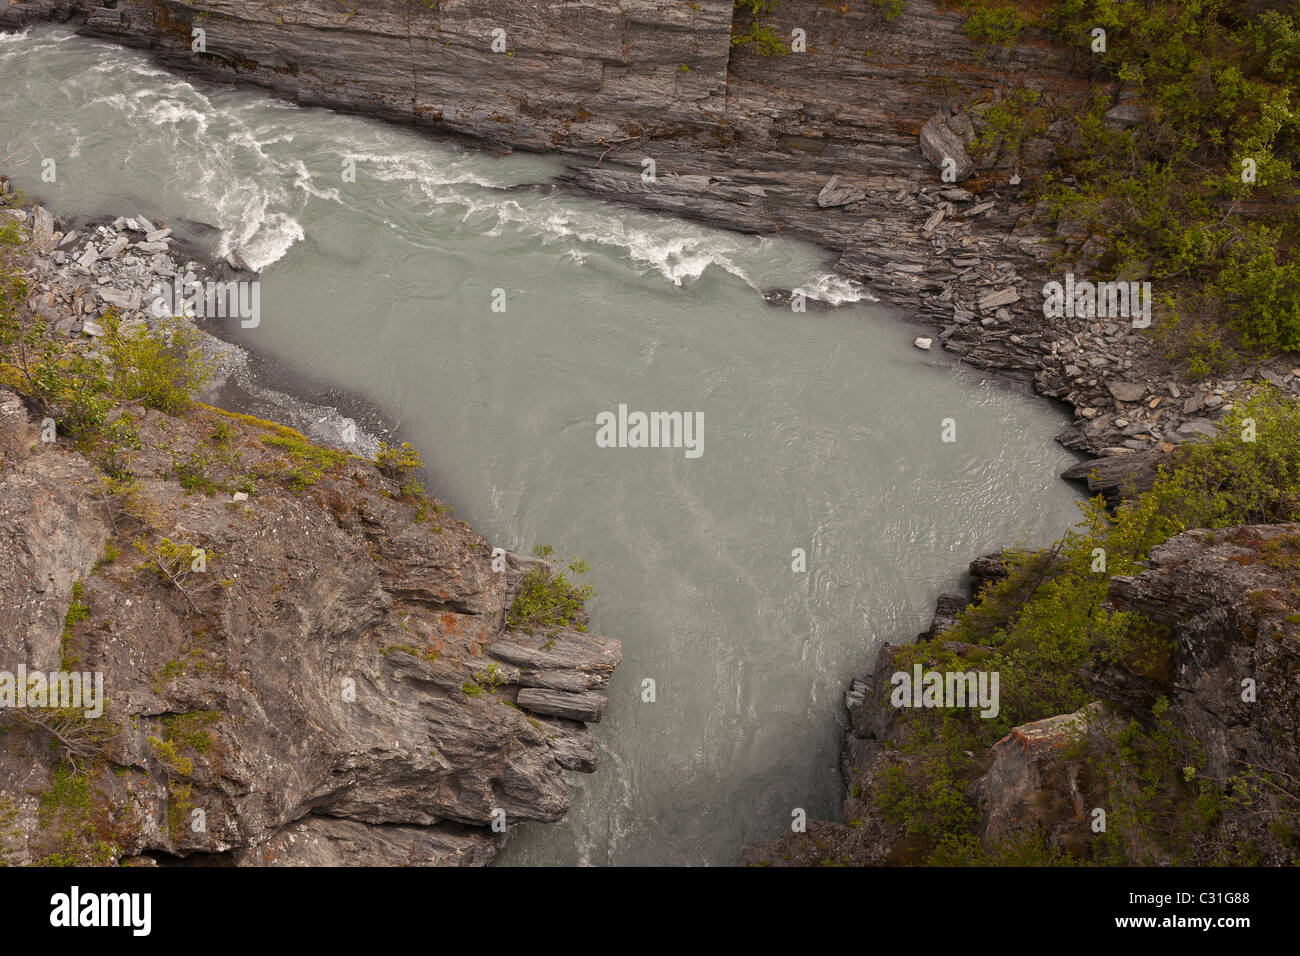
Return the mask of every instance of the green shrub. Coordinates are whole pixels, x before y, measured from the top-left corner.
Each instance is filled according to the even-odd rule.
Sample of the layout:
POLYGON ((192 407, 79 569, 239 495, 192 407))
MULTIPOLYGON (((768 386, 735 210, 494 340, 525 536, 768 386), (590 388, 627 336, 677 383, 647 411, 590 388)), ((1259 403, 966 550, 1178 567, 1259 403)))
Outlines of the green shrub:
POLYGON ((735 0, 733 15, 733 32, 730 40, 732 48, 751 47, 761 56, 783 56, 791 52, 789 45, 778 36, 771 26, 761 23, 759 18, 771 13, 777 7, 777 0, 735 0), (735 24, 737 20, 749 20, 745 29, 738 31, 735 24))
POLYGON ((1171 347, 1170 356, 1185 363, 1193 378, 1217 373, 1242 350, 1267 354, 1300 349, 1300 269, 1295 238, 1300 232, 1300 195, 1294 163, 1300 152, 1300 110, 1296 110, 1300 25, 1295 10, 1247 15, 1229 0, 1052 0, 1042 20, 1078 52, 1081 68, 1095 78, 1094 93, 1086 104, 1060 100, 1058 117, 1075 121, 1079 135, 1063 171, 1077 181, 1069 187, 1050 182, 1044 192, 1056 211, 1083 221, 1107 247, 1098 267, 1103 276, 1159 279, 1157 330, 1167 321, 1197 332, 1190 348, 1171 347), (1104 122, 1116 83, 1124 83, 1146 115, 1136 129, 1112 129, 1104 122), (1092 30, 1106 30, 1106 51, 1092 52, 1092 30))
POLYGON ((877 8, 882 10, 886 22, 891 22, 903 13, 906 7, 906 0, 873 0, 877 8))
MULTIPOLYGON (((1067 862, 1029 840, 1023 847, 975 849, 976 818, 965 788, 981 769, 976 758, 1015 726, 1080 709, 1096 698, 1084 668, 1093 663, 1115 663, 1159 687, 1172 679, 1173 646, 1168 631, 1135 613, 1113 611, 1105 605, 1112 576, 1141 573, 1151 549, 1183 530, 1300 519, 1300 406, 1269 389, 1223 417, 1217 438, 1179 447, 1151 490, 1123 502, 1111 512, 1100 496, 1082 505, 1083 520, 1050 549, 1013 551, 1008 557, 1009 576, 985 589, 943 640, 984 650, 951 650, 931 641, 895 651, 895 667, 908 672, 916 662, 941 671, 996 671, 1001 675, 998 717, 983 719, 972 709, 904 709, 895 717, 895 735, 907 762, 887 772, 872 797, 888 821, 901 825, 916 843, 916 859, 942 864, 1021 859, 1027 864, 1067 862)), ((1238 849, 1216 842, 1213 831, 1219 808, 1242 784, 1208 781, 1194 775, 1200 763, 1198 743, 1175 734, 1162 707, 1118 733, 1113 746, 1086 751, 1096 781, 1111 781, 1111 836, 1092 840, 1087 851, 1094 862, 1115 863, 1125 859, 1120 842, 1137 831, 1146 835, 1166 858, 1195 863, 1238 860, 1238 849), (1186 848, 1195 846, 1203 857, 1191 861, 1186 848)), ((1300 566, 1299 549, 1279 547, 1261 552, 1260 561, 1281 567, 1300 566)))
POLYGON ((399 481, 405 481, 413 472, 422 467, 422 462, 418 451, 410 442, 404 442, 397 448, 381 441, 375 464, 384 475, 399 481))
POLYGON ((179 415, 190 409, 195 394, 208 383, 214 367, 202 354, 200 332, 179 318, 163 319, 157 330, 152 331, 142 326, 129 333, 121 331, 120 319, 115 310, 109 310, 104 317, 106 354, 111 362, 114 396, 120 400, 138 400, 147 406, 168 414, 179 415))
POLYGON ((993 6, 979 2, 965 24, 965 31, 971 39, 986 44, 1002 46, 1011 46, 1026 26, 1027 22, 1017 8, 1011 5, 993 6))
MULTIPOLYGON (((580 585, 570 581, 564 573, 548 565, 539 565, 528 571, 522 580, 517 594, 507 614, 507 625, 530 633, 567 628, 585 630, 584 604, 596 595, 591 585, 580 585)), ((568 566, 569 572, 575 575, 586 574, 590 569, 585 563, 575 557, 568 566)), ((534 550, 541 557, 551 554, 550 547, 539 547, 534 550)))
POLYGON ((1266 351, 1300 351, 1300 260, 1277 261, 1280 230, 1263 227, 1250 227, 1231 248, 1211 288, 1232 306, 1231 324, 1246 345, 1258 347, 1266 351))
MULTIPOLYGON (((291 462, 285 473, 291 490, 298 494, 324 477, 325 470, 342 466, 348 459, 347 453, 315 444, 300 434, 287 429, 274 435, 263 436, 262 443, 279 449, 287 454, 291 462)), ((275 475, 268 471, 268 478, 275 475)))

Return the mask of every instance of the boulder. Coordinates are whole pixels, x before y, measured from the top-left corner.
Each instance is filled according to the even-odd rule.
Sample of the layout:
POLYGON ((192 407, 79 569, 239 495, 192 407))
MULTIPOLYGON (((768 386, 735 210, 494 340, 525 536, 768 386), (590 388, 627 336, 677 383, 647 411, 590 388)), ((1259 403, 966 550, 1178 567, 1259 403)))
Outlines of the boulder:
POLYGON ((944 117, 937 115, 926 122, 921 129, 919 139, 921 152, 929 162, 942 172, 946 167, 954 170, 955 178, 951 181, 960 182, 966 180, 974 173, 974 167, 961 136, 952 129, 944 117))

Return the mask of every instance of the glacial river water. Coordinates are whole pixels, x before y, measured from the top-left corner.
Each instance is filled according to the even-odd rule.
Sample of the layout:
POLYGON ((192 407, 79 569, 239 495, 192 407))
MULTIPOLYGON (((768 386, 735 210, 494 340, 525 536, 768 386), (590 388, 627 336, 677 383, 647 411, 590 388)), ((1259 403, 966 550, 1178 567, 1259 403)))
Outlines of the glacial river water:
MULTIPOLYGON (((362 396, 423 451, 433 491, 495 544, 524 551, 541 542, 591 563, 593 628, 622 639, 626 658, 612 683, 595 776, 573 775, 573 810, 561 825, 527 824, 512 831, 500 864, 733 864, 744 841, 778 837, 798 806, 814 817, 837 818, 843 789, 837 769, 846 682, 869 664, 880 642, 908 640, 928 623, 936 593, 956 586, 970 557, 1005 544, 1048 542, 1074 521, 1076 494, 1056 477, 1074 459, 1051 441, 1063 420, 1055 409, 910 345, 918 329, 830 274, 825 254, 798 243, 733 235, 568 195, 545 186, 561 167, 550 158, 474 154, 356 117, 294 107, 251 92, 197 85, 152 66, 143 55, 47 29, 0 37, 0 157, 20 152, 3 170, 61 214, 135 214, 209 224, 219 253, 235 251, 262 272, 261 325, 238 335, 242 345, 300 376, 362 396), (703 455, 689 459, 682 448, 598 448, 595 417, 623 403, 631 410, 703 413, 703 455), (839 307, 798 314, 763 302, 760 290, 800 287, 839 307), (42 159, 56 160, 57 182, 40 182, 42 159), (807 572, 792 571, 794 549, 807 552, 807 572), (956 442, 941 441, 943 419, 954 420, 956 442), (641 700, 644 680, 655 681, 656 702, 641 700), (355 183, 344 180, 344 160, 355 162, 355 183)), ((338 417, 306 410, 327 437, 338 417)))

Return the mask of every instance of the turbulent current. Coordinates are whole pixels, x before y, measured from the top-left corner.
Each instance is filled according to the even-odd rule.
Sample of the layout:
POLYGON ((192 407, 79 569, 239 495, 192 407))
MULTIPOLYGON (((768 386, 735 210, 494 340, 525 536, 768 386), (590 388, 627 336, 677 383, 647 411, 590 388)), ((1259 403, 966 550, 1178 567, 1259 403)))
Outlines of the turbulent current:
MULTIPOLYGON (((625 659, 612 682, 595 775, 573 775, 573 808, 564 823, 513 828, 501 864, 731 864, 745 841, 778 837, 799 807, 811 817, 838 818, 842 784, 836 767, 846 681, 869 665, 880 642, 908 640, 928 623, 937 591, 955 588, 972 556, 1017 542, 1043 544, 1074 521, 1076 496, 1056 475, 1072 459, 1050 440, 1062 423, 1055 409, 910 345, 917 328, 830 271, 824 254, 800 243, 731 234, 569 195, 549 185, 563 166, 545 157, 471 153, 368 120, 284 104, 255 93, 198 85, 156 68, 143 56, 53 30, 0 37, 0 158, 15 154, 1 170, 59 214, 158 217, 261 270, 261 324, 230 334, 288 376, 260 386, 301 394, 289 381, 314 383, 380 410, 387 426, 422 449, 432 492, 496 545, 526 551, 540 542, 591 564, 593 629, 622 639, 625 659), (597 416, 672 410, 701 425, 698 458, 681 447, 601 447, 597 416), (821 304, 801 314, 760 297, 767 289, 802 289, 821 304), (41 181, 51 158, 56 181, 41 181)), ((284 397, 276 401, 328 438, 340 415, 284 397)))

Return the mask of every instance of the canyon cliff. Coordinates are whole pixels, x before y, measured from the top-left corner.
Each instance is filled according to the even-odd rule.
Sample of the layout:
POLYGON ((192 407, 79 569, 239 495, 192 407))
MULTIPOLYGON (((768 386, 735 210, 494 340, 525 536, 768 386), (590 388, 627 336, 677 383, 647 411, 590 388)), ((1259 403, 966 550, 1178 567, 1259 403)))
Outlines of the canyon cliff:
MULTIPOLYGON (((448 0, 380 0, 352 11, 321 0, 276 4, 222 0, 201 6, 161 0, 0 0, 0 25, 17 28, 44 20, 75 22, 78 32, 150 51, 163 65, 208 80, 256 85, 296 103, 353 111, 499 150, 524 149, 568 156, 564 184, 604 198, 743 231, 808 238, 830 252, 838 268, 921 322, 938 326, 938 344, 974 366, 1011 374, 1075 409, 1061 442, 1100 458, 1066 474, 1110 495, 1146 488, 1174 446, 1209 436, 1257 378, 1300 393, 1298 370, 1265 362, 1232 379, 1181 381, 1150 337, 1122 321, 1044 315, 1039 289, 1056 272, 1096 267, 1099 236, 1031 199, 1033 185, 1080 145, 1075 123, 1061 119, 1014 147, 995 134, 989 111, 1020 89, 1064 105, 1089 88, 1074 52, 1031 30, 1006 48, 973 42, 961 11, 930 0, 910 0, 894 18, 878 4, 841 8, 804 0, 784 0, 767 21, 782 44, 796 28, 807 34, 807 52, 764 57, 736 39, 743 17, 729 0, 448 0), (951 159, 956 182, 939 177, 951 159)), ((1293 526, 1181 534, 1154 551, 1149 571, 1115 578, 1109 601, 1169 630, 1173 647, 1168 673, 1095 671, 1096 704, 1018 727, 977 761, 981 774, 965 784, 981 808, 980 837, 993 843, 1032 827, 1067 855, 1085 840, 1098 776, 1075 757, 1081 740, 1111 741, 1129 721, 1149 722, 1153 701, 1164 700, 1172 727, 1206 747, 1206 777, 1221 778, 1244 762, 1294 776, 1299 768, 1289 713, 1297 694, 1292 568, 1260 561, 1251 541, 1295 534, 1293 526), (1249 676, 1267 690, 1253 709, 1242 709, 1240 681, 1249 676)), ((497 794, 524 794, 514 814, 552 820, 564 802, 556 768, 589 769, 590 741, 554 713, 536 740, 498 703, 511 732, 493 729, 489 751, 442 768, 437 755, 375 758, 355 785, 346 774, 353 751, 329 754, 272 810, 238 807, 253 823, 209 846, 180 844, 161 831, 129 852, 277 854, 324 862, 361 827, 384 828, 370 859, 477 860, 490 841, 481 828, 497 794), (444 785, 428 790, 426 770, 444 785)), ((435 569, 411 564, 402 519, 379 540, 335 557, 377 562, 387 570, 360 576, 316 568, 340 612, 320 617, 320 628, 343 627, 348 660, 356 656, 354 613, 386 635, 400 615, 422 609, 460 622, 456 667, 390 648, 375 683, 420 670, 417 690, 436 703, 474 679, 475 647, 505 664, 549 673, 539 688, 582 695, 600 687, 612 649, 578 640, 557 665, 544 645, 517 650, 488 623, 508 604, 509 584, 482 571, 488 555, 469 533, 435 569), (400 582, 409 573, 428 580, 412 596, 400 582)), ((852 726, 842 763, 851 788, 843 824, 811 824, 808 834, 746 849, 747 862, 917 862, 913 838, 870 801, 879 780, 904 760, 892 713, 881 700, 898 648, 886 646, 875 669, 848 695, 852 726)), ((59 630, 74 574, 30 544, 32 558, 13 570, 14 612, 34 615, 29 627, 59 630), (47 608, 20 590, 34 580, 59 597, 47 608)), ((62 503, 48 519, 84 571, 109 534, 89 498, 68 500, 67 481, 36 496, 62 503)), ((1278 819, 1279 802, 1219 812, 1223 840, 1251 836, 1262 863, 1287 859, 1286 833, 1251 823, 1278 819)), ((281 523, 292 530, 295 561, 343 530, 306 523, 301 502, 284 502, 281 523)), ((273 760, 299 754, 308 741, 272 744, 271 719, 257 718, 263 733, 233 749, 273 760)), ((136 775, 149 737, 171 741, 160 724, 120 740, 121 766, 136 775)), ((195 713, 207 703, 130 702, 140 718, 195 713)), ((925 639, 946 653, 942 634, 967 603, 949 597, 925 639)), ((88 487, 91 477, 70 451, 40 450, 49 459, 88 487)), ((365 753, 386 754, 370 721, 345 733, 365 753)), ((290 622, 312 619, 318 591, 289 595, 290 622)), ((1133 829, 1128 861, 1168 862, 1133 829)), ((1118 84, 1110 93, 1119 123, 1137 107, 1118 84)), ((165 768, 152 768, 151 807, 173 783, 165 768)), ((280 592, 259 581, 256 607, 280 608, 280 592)), ((196 530, 229 548, 228 531, 212 519, 196 530)), ((253 775, 234 776, 226 801, 246 797, 253 775)), ((28 419, 14 455, 35 461, 28 419)), ((331 707, 308 719, 331 727, 342 719, 331 707)), ((235 553, 245 578, 256 555, 235 553)), ((338 676, 332 657, 312 672, 338 676)), ((392 506, 361 496, 381 517, 392 506)), ((769 301, 786 302, 794 290, 773 290, 769 301)), ((375 651, 408 643, 395 633, 375 651)), ((97 582, 86 584, 94 621, 97 582)), ((316 660, 304 644, 289 659, 316 660)), ((49 633, 33 652, 52 655, 49 633)), ((358 463, 338 479, 356 483, 358 463)), ((360 516, 360 529, 385 520, 360 516)))
MULTIPOLYGON (((583 610, 544 628, 510 615, 520 588, 546 592, 549 563, 494 548, 419 486, 418 459, 405 449, 376 461, 313 444, 288 427, 203 405, 160 410, 156 392, 119 403, 69 436, 40 403, 64 388, 32 387, 19 362, 0 366, 5 381, 27 395, 0 386, 0 672, 102 674, 104 713, 73 707, 0 710, 0 862, 24 864, 482 865, 491 860, 507 827, 523 821, 558 821, 569 809, 566 771, 594 772, 597 744, 584 725, 603 716, 605 688, 622 655, 618 641, 587 632, 583 610)), ((31 212, 0 208, 0 224, 18 217, 28 238, 15 265, 30 285, 21 325, 43 322, 60 358, 42 376, 83 356, 86 371, 160 321, 137 309, 153 283, 177 271, 168 231, 133 219, 74 231, 38 206, 31 212)), ((84 376, 68 381, 73 402, 95 403, 99 388, 84 376)))

